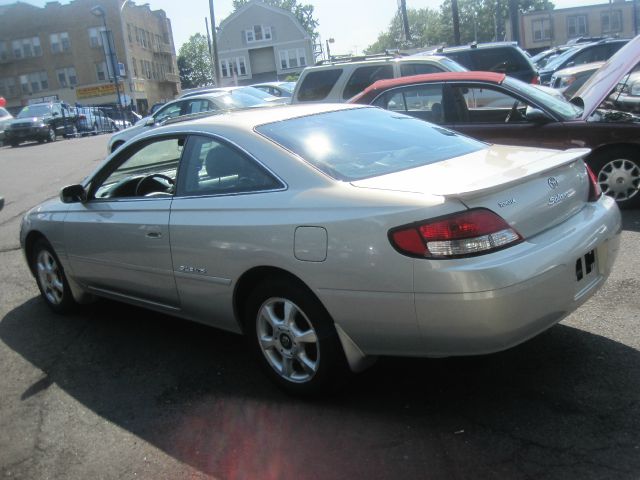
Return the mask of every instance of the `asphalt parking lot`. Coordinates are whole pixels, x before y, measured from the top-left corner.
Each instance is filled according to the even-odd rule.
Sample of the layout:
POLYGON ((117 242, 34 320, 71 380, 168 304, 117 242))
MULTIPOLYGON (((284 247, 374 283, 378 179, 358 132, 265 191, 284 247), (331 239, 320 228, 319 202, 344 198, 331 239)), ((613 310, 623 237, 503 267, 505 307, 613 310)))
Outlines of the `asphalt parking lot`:
POLYGON ((482 357, 443 359, 383 359, 332 397, 304 402, 281 393, 254 367, 241 337, 113 302, 99 302, 68 318, 52 314, 42 302, 18 248, 19 219, 27 209, 89 173, 105 155, 108 135, 0 149, 0 194, 7 202, 0 214, 0 416, 0 478, 23 479, 360 479, 640 479, 640 253, 640 211, 625 212, 621 251, 609 281, 599 293, 559 325, 523 345, 501 353, 482 357))

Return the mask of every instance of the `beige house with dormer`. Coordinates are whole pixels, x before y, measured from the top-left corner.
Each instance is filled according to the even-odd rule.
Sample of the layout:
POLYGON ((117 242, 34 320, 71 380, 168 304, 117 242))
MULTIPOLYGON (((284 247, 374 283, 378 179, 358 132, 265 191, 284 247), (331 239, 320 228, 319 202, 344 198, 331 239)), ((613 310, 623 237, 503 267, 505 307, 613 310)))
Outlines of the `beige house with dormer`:
POLYGON ((267 5, 258 0, 253 0, 239 9, 221 22, 217 35, 218 47, 218 65, 222 86, 243 85, 269 81, 284 80, 287 76, 301 72, 308 65, 313 64, 312 38, 291 12, 267 5))

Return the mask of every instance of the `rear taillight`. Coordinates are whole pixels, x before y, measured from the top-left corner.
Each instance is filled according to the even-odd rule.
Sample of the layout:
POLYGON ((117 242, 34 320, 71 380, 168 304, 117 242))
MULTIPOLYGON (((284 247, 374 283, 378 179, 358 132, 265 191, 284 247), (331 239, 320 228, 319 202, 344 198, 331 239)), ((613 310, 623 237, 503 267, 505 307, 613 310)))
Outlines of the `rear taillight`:
POLYGON ((594 173, 589 166, 590 165, 585 164, 588 173, 589 179, 589 192, 588 201, 593 202, 597 201, 602 195, 602 191, 598 183, 597 178, 594 173))
POLYGON ((79 115, 78 119, 79 118, 81 120, 85 120, 86 118, 86 116, 84 115, 79 115))
POLYGON ((522 241, 523 237, 503 219, 492 211, 485 209, 475 209, 432 220, 397 228, 390 231, 389 236, 392 245, 402 254, 424 258, 441 259, 471 256, 484 254, 510 246, 522 241))
POLYGON ((538 75, 534 75, 531 81, 531 84, 538 85, 540 84, 540 79, 538 75))

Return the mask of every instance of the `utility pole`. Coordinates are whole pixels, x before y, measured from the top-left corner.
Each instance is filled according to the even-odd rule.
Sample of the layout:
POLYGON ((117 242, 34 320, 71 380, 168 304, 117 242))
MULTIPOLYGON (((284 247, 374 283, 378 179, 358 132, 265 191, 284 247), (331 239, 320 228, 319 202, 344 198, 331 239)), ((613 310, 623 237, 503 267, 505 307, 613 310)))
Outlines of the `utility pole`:
POLYGON ((458 4, 457 0, 452 0, 451 4, 452 12, 452 19, 453 27, 454 41, 455 45, 461 45, 460 33, 460 29, 459 22, 460 24, 459 15, 458 4))
POLYGON ((211 24, 212 43, 213 49, 213 59, 212 66, 214 73, 215 86, 220 86, 220 74, 219 69, 217 65, 218 59, 219 61, 218 54, 217 41, 214 10, 213 4, 213 0, 209 0, 209 4, 211 24))
POLYGON ((215 63, 213 55, 213 51, 211 41, 209 26, 207 17, 205 17, 205 23, 207 35, 208 46, 209 54, 211 62, 211 68, 212 80, 216 79, 215 78, 215 74, 216 70, 215 67, 215 63))
POLYGON ((406 4, 406 0, 398 0, 398 4, 403 24, 403 28, 405 36, 405 40, 407 43, 411 42, 411 38, 407 11, 406 4))
POLYGON ((510 22, 511 26, 512 40, 520 44, 520 32, 519 23, 518 0, 509 0, 509 10, 510 22))

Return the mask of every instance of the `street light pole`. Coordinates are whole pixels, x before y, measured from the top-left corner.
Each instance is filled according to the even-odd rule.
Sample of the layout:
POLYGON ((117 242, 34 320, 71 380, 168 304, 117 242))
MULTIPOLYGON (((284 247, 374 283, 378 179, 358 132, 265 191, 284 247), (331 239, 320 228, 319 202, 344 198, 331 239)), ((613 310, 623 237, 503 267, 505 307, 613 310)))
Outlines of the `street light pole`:
MULTIPOLYGON (((104 30, 103 41, 103 48, 105 56, 105 63, 110 63, 113 74, 113 82, 115 87, 117 100, 116 105, 116 110, 124 124, 125 119, 121 109, 121 99, 119 86, 117 66, 118 66, 117 57, 115 50, 115 44, 112 33, 107 27, 106 18, 106 13, 103 7, 98 5, 91 8, 91 12, 94 16, 101 17, 103 21, 104 30)), ((107 65, 107 75, 109 69, 107 65)))

